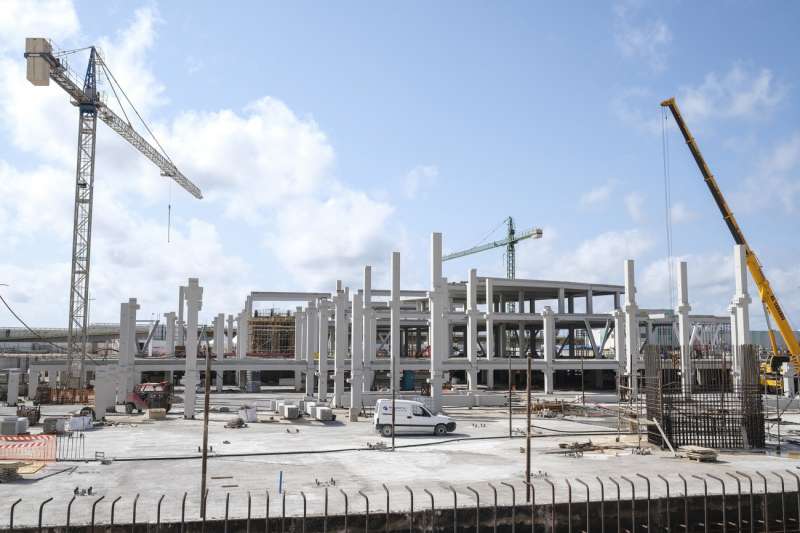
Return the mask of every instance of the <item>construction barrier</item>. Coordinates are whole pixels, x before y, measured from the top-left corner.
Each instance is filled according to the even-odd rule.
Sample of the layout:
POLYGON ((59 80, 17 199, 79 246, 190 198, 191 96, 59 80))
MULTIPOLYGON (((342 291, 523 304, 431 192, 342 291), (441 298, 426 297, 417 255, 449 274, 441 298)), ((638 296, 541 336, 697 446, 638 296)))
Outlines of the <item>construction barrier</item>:
POLYGON ((0 436, 0 460, 23 461, 38 461, 42 462, 55 461, 56 457, 56 439, 54 435, 17 435, 13 436, 0 436))

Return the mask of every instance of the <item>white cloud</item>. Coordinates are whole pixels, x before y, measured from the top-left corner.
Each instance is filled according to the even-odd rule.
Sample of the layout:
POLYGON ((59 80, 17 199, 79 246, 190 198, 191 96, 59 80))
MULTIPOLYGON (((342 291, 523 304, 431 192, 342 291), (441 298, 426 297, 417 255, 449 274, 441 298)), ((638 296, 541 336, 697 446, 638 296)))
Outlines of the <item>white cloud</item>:
POLYGON ((795 133, 789 138, 781 142, 766 156, 760 161, 752 175, 746 178, 742 189, 734 194, 732 201, 736 210, 751 212, 766 208, 774 208, 779 205, 787 214, 796 214, 798 210, 798 197, 800 197, 800 133, 795 133))
MULTIPOLYGON (((152 206, 166 202, 166 181, 152 164, 105 126, 98 126, 91 292, 94 302, 91 319, 112 321, 118 318, 120 300, 139 296, 142 316, 175 308, 177 286, 196 276, 204 287, 204 313, 235 312, 254 283, 255 269, 248 260, 235 253, 220 224, 227 219, 239 237, 251 235, 253 244, 263 243, 269 261, 279 264, 301 286, 332 287, 332 280, 359 271, 365 262, 382 260, 404 234, 402 226, 386 227, 393 207, 349 186, 335 175, 335 152, 324 132, 311 117, 300 117, 277 98, 262 96, 240 110, 178 111, 172 121, 151 124, 177 166, 203 189, 205 200, 187 207, 190 216, 173 216, 171 244, 166 244, 166 213, 152 206)), ((35 317, 37 325, 66 323, 71 235, 77 113, 59 87, 32 87, 26 80, 20 49, 0 52, 0 122, 5 140, 23 155, 13 162, 4 155, 0 159, 0 235, 8 251, 0 261, 0 279, 13 285, 12 295, 24 316, 35 317), (52 241, 48 252, 30 256, 14 253, 27 243, 45 239, 52 241)), ((146 118, 167 102, 167 89, 152 70, 149 53, 156 40, 159 18, 155 9, 137 9, 129 25, 112 36, 98 39, 112 72, 146 118)), ((68 42, 69 47, 85 46, 86 42, 68 42)), ((63 34, 75 37, 76 30, 64 30, 63 34)))
POLYGON ((660 18, 647 18, 641 12, 641 3, 633 1, 619 1, 614 8, 615 15, 614 34, 616 45, 625 57, 642 60, 653 72, 660 72, 666 68, 668 49, 672 41, 672 33, 666 23, 660 18))
POLYGON ((616 180, 610 180, 604 184, 590 190, 580 196, 579 201, 580 204, 587 207, 595 206, 607 202, 616 184, 616 180))
POLYGON ((57 46, 61 41, 75 36, 79 30, 79 22, 74 6, 70 0, 3 0, 2 5, 3 15, 0 19, 0 53, 10 52, 20 56, 24 52, 25 38, 30 37, 50 38, 57 46))
POLYGON ((437 166, 431 165, 423 165, 415 167, 405 174, 402 181, 404 192, 407 198, 411 199, 416 198, 419 192, 423 189, 433 187, 439 174, 437 166))
POLYGON ((688 222, 695 219, 698 214, 688 208, 684 202, 677 202, 670 207, 670 216, 672 223, 677 224, 688 222))
POLYGON ((610 105, 611 112, 622 123, 648 134, 660 134, 662 130, 662 124, 664 120, 661 109, 658 105, 659 98, 649 90, 641 87, 632 87, 623 90, 611 100, 610 105))
POLYGON ((644 207, 645 198, 643 194, 635 191, 625 195, 624 202, 627 212, 634 222, 639 223, 643 222, 646 217, 644 207))
POLYGON ((679 90, 677 99, 682 111, 689 121, 717 118, 728 119, 738 118, 757 119, 772 111, 787 95, 787 87, 783 82, 776 80, 771 70, 766 68, 749 70, 737 64, 721 75, 714 72, 708 73, 701 84, 695 87, 687 86, 679 90))
POLYGON ((726 316, 728 306, 733 295, 734 286, 732 255, 712 252, 707 254, 691 254, 673 258, 671 279, 674 286, 670 287, 670 268, 665 257, 656 258, 643 265, 637 276, 637 288, 641 305, 654 308, 670 308, 670 290, 675 296, 677 283, 676 266, 680 261, 687 261, 689 292, 689 299, 693 314, 716 314, 726 316))

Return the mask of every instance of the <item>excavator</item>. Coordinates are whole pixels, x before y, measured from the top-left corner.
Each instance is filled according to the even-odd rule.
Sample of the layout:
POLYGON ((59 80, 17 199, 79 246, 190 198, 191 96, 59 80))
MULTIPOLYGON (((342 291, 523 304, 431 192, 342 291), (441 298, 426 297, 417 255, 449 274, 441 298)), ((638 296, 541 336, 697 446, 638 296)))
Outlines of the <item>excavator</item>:
POLYGON ((674 97, 661 102, 661 106, 669 109, 682 134, 712 196, 736 244, 745 246, 747 267, 758 290, 765 312, 772 351, 767 360, 761 364, 761 384, 766 390, 778 392, 783 385, 780 373, 781 364, 791 362, 797 372, 800 368, 800 343, 773 290, 754 251, 750 247, 745 238, 714 177, 704 159, 682 116, 674 97), (781 353, 770 322, 770 317, 774 320, 789 353, 781 353))

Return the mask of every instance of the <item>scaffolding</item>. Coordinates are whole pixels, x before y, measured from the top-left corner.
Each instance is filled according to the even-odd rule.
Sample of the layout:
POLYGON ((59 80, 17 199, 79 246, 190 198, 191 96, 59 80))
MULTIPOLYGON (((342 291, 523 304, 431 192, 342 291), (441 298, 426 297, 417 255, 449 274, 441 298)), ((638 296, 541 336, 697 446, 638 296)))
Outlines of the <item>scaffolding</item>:
MULTIPOLYGON (((758 365, 757 346, 740 346, 741 376, 737 381, 733 379, 730 354, 724 351, 693 354, 690 361, 691 378, 684 383, 682 375, 684 371, 676 362, 671 350, 652 345, 645 348, 645 387, 647 418, 658 421, 667 437, 673 446, 697 445, 711 448, 726 449, 763 448, 765 443, 764 416, 761 393, 758 382, 758 365)), ((662 436, 655 427, 648 430, 648 441, 661 446, 666 445, 662 436)))
POLYGON ((250 318, 248 322, 248 332, 249 346, 247 352, 248 356, 283 358, 293 358, 295 347, 295 317, 287 314, 271 314, 267 316, 255 316, 250 318))

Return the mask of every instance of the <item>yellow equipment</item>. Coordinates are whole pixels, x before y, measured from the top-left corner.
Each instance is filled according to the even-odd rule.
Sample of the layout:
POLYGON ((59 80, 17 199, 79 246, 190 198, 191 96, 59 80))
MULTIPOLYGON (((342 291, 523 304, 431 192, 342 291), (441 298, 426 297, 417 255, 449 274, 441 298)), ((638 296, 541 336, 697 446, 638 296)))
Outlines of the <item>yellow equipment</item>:
MULTIPOLYGON (((691 135, 673 98, 662 101, 661 106, 669 108, 714 199, 736 243, 745 246, 747 266, 760 295, 763 304, 768 312, 775 321, 779 331, 788 349, 790 359, 796 369, 800 369, 800 344, 765 275, 756 255, 748 244, 731 210, 728 206, 716 181, 705 161, 694 139, 691 135)), ((779 351, 767 317, 773 356, 777 356, 779 351)), ((777 372, 771 366, 778 361, 771 357, 767 364, 771 367, 766 371, 777 372)))

